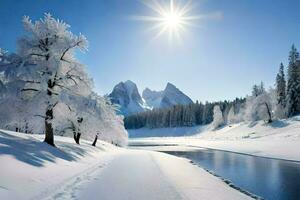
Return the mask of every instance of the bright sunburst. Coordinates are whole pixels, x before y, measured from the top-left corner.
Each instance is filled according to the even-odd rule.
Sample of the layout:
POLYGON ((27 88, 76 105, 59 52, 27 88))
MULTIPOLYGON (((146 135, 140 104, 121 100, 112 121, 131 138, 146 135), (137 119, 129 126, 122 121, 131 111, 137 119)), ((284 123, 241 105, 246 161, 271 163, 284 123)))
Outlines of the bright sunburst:
POLYGON ((186 3, 181 5, 177 4, 174 0, 168 0, 167 4, 163 6, 163 2, 167 2, 165 1, 153 0, 149 0, 144 2, 147 7, 151 8, 155 12, 156 16, 138 16, 134 19, 151 22, 154 23, 150 30, 155 30, 157 31, 153 39, 155 39, 164 34, 168 34, 168 37, 170 41, 175 38, 180 42, 182 33, 186 31, 187 26, 191 25, 191 21, 195 20, 199 18, 199 16, 193 16, 188 13, 192 10, 191 1, 183 1, 186 3))

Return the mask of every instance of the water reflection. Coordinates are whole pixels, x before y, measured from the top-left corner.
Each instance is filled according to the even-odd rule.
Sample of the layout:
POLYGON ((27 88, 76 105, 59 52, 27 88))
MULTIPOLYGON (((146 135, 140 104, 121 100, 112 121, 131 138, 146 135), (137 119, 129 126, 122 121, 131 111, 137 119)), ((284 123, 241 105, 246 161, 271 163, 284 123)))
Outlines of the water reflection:
POLYGON ((204 168, 211 171, 220 176, 233 182, 237 186, 266 199, 277 200, 300 200, 300 163, 280 160, 257 157, 215 150, 200 150, 198 151, 192 151, 180 152, 168 151, 167 153, 178 156, 185 157, 192 160, 204 168))

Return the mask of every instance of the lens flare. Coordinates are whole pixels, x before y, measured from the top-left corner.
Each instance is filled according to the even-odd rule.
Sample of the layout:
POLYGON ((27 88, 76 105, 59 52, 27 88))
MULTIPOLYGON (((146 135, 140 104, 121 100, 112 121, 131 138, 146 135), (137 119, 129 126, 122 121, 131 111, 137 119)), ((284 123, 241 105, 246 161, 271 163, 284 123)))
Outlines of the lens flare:
POLYGON ((197 20, 202 16, 193 16, 188 13, 192 10, 191 1, 183 1, 186 3, 181 5, 177 4, 176 5, 174 0, 169 0, 168 5, 163 5, 163 1, 153 0, 148 0, 143 2, 146 6, 150 8, 155 14, 155 16, 138 16, 134 17, 134 19, 153 23, 153 26, 148 30, 155 30, 157 31, 154 37, 154 40, 162 35, 167 33, 170 41, 171 41, 175 38, 180 41, 182 33, 185 32, 188 26, 192 25, 191 21, 197 20))

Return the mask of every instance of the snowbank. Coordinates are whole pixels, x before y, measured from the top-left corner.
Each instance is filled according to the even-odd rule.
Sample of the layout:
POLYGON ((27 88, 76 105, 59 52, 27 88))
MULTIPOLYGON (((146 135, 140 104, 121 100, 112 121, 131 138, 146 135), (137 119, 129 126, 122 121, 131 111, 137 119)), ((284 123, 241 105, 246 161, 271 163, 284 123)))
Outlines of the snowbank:
POLYGON ((154 157, 161 169, 168 178, 182 195, 181 199, 200 200, 198 199, 221 200, 233 200, 252 199, 252 198, 232 188, 227 186, 221 179, 210 174, 203 169, 191 164, 189 160, 183 158, 179 158, 169 155, 164 155, 158 152, 154 157))
MULTIPOLYGON (((131 141, 137 142, 163 144, 168 144, 184 146, 203 147, 236 152, 260 156, 291 160, 300 161, 300 153, 299 149, 300 143, 300 117, 295 117, 290 119, 274 121, 272 124, 265 124, 264 122, 260 121, 253 123, 242 123, 225 126, 214 131, 209 130, 207 127, 199 128, 200 131, 195 135, 188 137, 176 137, 154 138, 148 138, 132 139, 131 141)), ((168 129, 164 129, 163 132, 168 132, 168 129)), ((150 131, 155 133, 155 128, 150 131)), ((149 133, 142 133, 143 135, 147 135, 149 133)), ((161 133, 161 130, 157 131, 161 133)))

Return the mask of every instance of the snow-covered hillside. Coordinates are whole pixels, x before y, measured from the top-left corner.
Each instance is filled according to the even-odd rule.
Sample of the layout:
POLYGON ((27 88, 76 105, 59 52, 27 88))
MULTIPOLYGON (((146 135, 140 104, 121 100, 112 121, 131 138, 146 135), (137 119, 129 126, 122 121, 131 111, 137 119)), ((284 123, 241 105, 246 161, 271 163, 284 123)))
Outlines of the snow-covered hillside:
POLYGON ((300 161, 300 153, 299 149, 300 143, 300 120, 299 116, 285 120, 276 120, 270 124, 266 124, 262 121, 247 123, 246 122, 225 126, 215 130, 211 130, 211 127, 207 126, 203 127, 195 127, 178 129, 182 131, 181 135, 188 135, 188 133, 194 133, 194 136, 182 137, 170 137, 156 138, 156 133, 170 133, 174 132, 174 128, 156 129, 144 129, 130 130, 128 135, 143 137, 148 136, 149 138, 132 139, 135 141, 140 141, 154 143, 167 143, 178 144, 184 146, 191 146, 211 148, 248 154, 261 156, 300 161), (151 134, 153 138, 149 137, 151 134))

